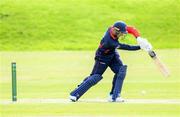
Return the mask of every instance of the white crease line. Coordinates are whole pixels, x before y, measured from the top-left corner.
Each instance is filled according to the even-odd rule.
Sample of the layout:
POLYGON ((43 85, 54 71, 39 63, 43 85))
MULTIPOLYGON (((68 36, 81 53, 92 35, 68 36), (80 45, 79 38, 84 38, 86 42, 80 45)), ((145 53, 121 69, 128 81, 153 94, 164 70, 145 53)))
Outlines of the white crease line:
MULTIPOLYGON (((46 103, 67 104, 73 103, 75 103, 70 101, 67 99, 37 99, 33 98, 35 99, 18 99, 18 101, 17 102, 13 102, 10 100, 0 100, 0 104, 17 104, 15 103, 20 104, 34 104, 41 103, 46 104, 46 103)), ((180 99, 127 99, 122 103, 135 104, 180 104, 180 99)), ((81 99, 77 102, 75 102, 76 103, 111 103, 109 102, 105 99, 81 99)))

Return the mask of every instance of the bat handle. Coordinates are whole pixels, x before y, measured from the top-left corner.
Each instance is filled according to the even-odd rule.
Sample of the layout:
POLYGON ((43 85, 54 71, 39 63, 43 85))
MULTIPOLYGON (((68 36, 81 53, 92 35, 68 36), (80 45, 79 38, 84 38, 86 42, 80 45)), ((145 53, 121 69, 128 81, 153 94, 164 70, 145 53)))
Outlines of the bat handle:
POLYGON ((156 57, 156 53, 152 50, 148 51, 148 53, 151 58, 155 58, 156 57))

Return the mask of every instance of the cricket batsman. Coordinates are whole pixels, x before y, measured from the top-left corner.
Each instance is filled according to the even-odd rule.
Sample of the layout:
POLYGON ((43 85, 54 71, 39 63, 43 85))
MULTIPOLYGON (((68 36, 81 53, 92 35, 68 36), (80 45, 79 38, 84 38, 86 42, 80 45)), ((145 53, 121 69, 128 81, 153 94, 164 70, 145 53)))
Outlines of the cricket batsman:
POLYGON ((70 100, 74 102, 78 100, 83 94, 93 86, 99 82, 103 77, 102 76, 108 66, 113 71, 114 75, 112 83, 112 87, 108 101, 111 102, 124 102, 124 100, 121 96, 121 91, 126 74, 127 69, 127 65, 124 65, 117 50, 118 49, 134 51, 138 50, 143 49, 147 51, 151 50, 152 48, 151 44, 145 39, 140 37, 140 34, 137 29, 131 26, 126 25, 126 23, 122 21, 118 21, 113 24, 113 26, 109 27, 104 35, 96 52, 95 57, 95 63, 92 71, 90 75, 84 79, 82 83, 77 86, 70 94, 70 100), (134 36, 136 38, 138 45, 132 45, 124 44, 120 43, 118 39, 119 39, 125 36, 126 34, 130 34, 134 36))

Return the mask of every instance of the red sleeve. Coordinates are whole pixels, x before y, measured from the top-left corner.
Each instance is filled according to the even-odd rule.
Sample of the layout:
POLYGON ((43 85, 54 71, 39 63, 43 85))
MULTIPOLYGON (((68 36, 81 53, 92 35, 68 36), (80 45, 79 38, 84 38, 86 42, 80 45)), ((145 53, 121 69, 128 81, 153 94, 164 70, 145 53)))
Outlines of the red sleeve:
POLYGON ((127 31, 128 33, 133 35, 133 36, 137 38, 138 36, 139 38, 140 34, 137 29, 131 26, 127 26, 127 31))

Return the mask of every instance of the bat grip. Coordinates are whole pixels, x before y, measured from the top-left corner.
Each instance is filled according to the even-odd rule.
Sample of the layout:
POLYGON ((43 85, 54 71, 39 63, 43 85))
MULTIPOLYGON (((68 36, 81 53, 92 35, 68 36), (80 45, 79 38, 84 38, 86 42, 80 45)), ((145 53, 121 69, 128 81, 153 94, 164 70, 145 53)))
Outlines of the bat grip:
POLYGON ((152 50, 148 52, 148 53, 151 58, 155 58, 156 57, 156 53, 152 50))

